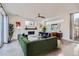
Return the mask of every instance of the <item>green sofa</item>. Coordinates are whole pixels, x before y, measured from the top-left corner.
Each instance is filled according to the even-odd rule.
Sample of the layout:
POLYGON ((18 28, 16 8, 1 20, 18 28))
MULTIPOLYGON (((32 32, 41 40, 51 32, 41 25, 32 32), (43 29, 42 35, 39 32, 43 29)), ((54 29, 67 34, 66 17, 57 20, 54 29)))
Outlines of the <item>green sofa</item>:
POLYGON ((25 56, 37 56, 43 53, 45 53, 54 49, 57 49, 57 39, 55 38, 51 38, 41 39, 43 40, 38 39, 37 41, 30 41, 25 37, 21 35, 18 35, 18 40, 20 44, 25 56))

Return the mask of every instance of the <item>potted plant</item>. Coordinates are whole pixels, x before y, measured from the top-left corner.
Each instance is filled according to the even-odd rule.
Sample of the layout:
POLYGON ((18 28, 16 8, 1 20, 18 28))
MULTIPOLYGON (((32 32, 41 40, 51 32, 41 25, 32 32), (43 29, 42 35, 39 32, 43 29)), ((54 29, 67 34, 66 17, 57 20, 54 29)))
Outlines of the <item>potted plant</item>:
POLYGON ((9 41, 7 42, 10 42, 13 35, 14 29, 14 28, 13 24, 9 24, 9 41))
POLYGON ((46 32, 46 27, 45 25, 42 29, 43 32, 46 32))

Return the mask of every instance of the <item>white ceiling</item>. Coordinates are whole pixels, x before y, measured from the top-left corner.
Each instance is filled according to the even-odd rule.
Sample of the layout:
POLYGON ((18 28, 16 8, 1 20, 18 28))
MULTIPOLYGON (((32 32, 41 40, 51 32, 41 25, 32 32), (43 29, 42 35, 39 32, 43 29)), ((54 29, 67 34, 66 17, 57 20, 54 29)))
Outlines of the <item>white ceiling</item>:
POLYGON ((44 16, 48 18, 54 17, 62 14, 63 13, 68 12, 66 11, 71 11, 78 8, 79 4, 62 4, 48 3, 42 3, 44 4, 40 3, 35 4, 31 3, 6 3, 2 4, 6 11, 9 15, 13 14, 14 15, 18 15, 23 17, 30 18, 36 17, 39 12, 42 16, 44 16))

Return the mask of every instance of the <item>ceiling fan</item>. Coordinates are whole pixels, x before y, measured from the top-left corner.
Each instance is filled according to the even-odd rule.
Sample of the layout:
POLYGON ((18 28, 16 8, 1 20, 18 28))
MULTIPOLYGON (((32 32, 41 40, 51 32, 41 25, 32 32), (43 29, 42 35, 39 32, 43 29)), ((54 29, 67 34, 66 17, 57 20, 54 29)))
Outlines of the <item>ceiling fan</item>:
POLYGON ((40 15, 40 14, 39 12, 37 17, 34 18, 45 18, 45 17, 40 15))

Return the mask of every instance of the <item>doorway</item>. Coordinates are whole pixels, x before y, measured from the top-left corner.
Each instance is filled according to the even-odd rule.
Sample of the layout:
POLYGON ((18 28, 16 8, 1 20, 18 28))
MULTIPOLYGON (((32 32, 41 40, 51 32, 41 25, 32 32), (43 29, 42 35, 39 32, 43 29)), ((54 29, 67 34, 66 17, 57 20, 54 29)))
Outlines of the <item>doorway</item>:
POLYGON ((79 13, 74 13, 72 14, 71 14, 70 27, 70 33, 71 31, 70 35, 71 34, 70 38, 76 41, 79 41, 79 13))

